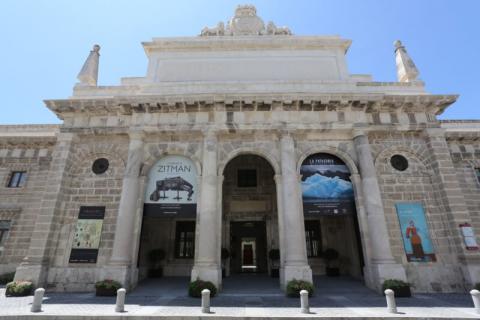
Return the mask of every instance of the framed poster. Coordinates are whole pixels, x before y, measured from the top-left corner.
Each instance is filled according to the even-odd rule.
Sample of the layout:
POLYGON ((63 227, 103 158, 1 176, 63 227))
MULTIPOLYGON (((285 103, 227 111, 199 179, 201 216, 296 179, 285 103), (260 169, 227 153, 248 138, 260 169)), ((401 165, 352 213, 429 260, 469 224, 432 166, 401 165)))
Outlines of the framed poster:
POLYGON ((162 158, 153 166, 149 173, 144 202, 144 216, 163 216, 192 217, 196 217, 197 189, 197 172, 194 164, 188 157, 171 155, 162 158))
POLYGON ((105 213, 105 207, 101 206, 81 206, 75 230, 71 253, 69 261, 71 263, 96 263, 97 259, 102 231, 103 221, 105 213))
POLYGON ((433 262, 437 260, 434 252, 433 245, 431 241, 423 207, 421 203, 396 203, 395 205, 400 226, 404 247, 408 262, 433 262))
POLYGON ((353 185, 350 180, 350 171, 343 161, 337 157, 330 154, 322 153, 318 153, 307 157, 303 162, 300 169, 300 173, 302 177, 301 182, 303 208, 305 216, 320 215, 338 215, 353 214, 355 210, 353 185))

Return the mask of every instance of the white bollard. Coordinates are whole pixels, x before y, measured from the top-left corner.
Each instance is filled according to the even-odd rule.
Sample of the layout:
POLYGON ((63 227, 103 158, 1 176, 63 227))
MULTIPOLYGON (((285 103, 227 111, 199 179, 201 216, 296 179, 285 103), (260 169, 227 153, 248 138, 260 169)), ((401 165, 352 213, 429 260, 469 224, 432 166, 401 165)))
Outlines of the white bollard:
POLYGON ((125 308, 124 307, 125 303, 126 289, 122 288, 117 290, 116 304, 115 308, 115 312, 125 312, 125 308))
POLYGON ((390 289, 386 289, 384 293, 385 293, 387 304, 387 309, 389 313, 397 313, 397 309, 394 295, 394 291, 390 289))
POLYGON ((480 313, 480 291, 475 289, 473 290, 471 290, 470 293, 471 294, 474 305, 475 310, 479 315, 480 313))
POLYGON ((42 303, 44 295, 45 289, 41 288, 37 288, 39 289, 36 289, 34 295, 34 299, 31 308, 31 312, 41 312, 42 310, 42 303))
POLYGON ((206 289, 205 289, 201 291, 202 298, 201 305, 202 309, 202 313, 210 313, 210 290, 206 289))
POLYGON ((309 296, 309 292, 306 290, 301 290, 300 293, 301 311, 301 313, 308 314, 310 313, 309 306, 309 299, 308 301, 309 296))

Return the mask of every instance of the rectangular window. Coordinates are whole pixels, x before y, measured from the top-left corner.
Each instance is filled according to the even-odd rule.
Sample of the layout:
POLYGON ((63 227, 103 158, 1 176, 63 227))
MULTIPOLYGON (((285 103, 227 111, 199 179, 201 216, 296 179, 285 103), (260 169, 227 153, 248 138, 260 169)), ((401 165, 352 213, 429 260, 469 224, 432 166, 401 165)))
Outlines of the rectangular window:
POLYGON ((26 173, 25 171, 13 171, 11 174, 10 179, 8 183, 8 187, 11 188, 16 188, 23 187, 25 183, 27 174, 26 173))
POLYGON ((195 221, 184 221, 176 223, 176 228, 175 251, 175 258, 194 258, 195 236, 195 221))
POLYGON ((321 254, 321 248, 322 250, 321 241, 320 226, 320 222, 315 220, 306 220, 305 223, 306 245, 307 251, 307 257, 319 257, 321 254))
POLYGON ((480 184, 480 168, 475 168, 475 173, 478 181, 480 184))
POLYGON ((0 220, 0 248, 2 248, 6 242, 7 236, 11 226, 11 221, 9 220, 0 220))
POLYGON ((244 187, 257 187, 257 173, 256 169, 239 169, 237 172, 237 186, 241 188, 244 187))

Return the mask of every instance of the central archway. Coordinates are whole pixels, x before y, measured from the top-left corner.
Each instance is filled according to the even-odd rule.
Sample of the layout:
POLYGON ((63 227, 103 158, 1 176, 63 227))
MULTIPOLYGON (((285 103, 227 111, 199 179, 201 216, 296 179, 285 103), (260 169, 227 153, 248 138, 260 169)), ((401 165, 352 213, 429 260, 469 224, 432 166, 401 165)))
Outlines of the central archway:
POLYGON ((236 274, 267 274, 278 277, 280 263, 279 259, 269 259, 279 252, 280 246, 279 239, 276 186, 274 178, 275 171, 271 164, 264 158, 258 155, 250 154, 242 154, 236 156, 227 163, 223 171, 222 202, 222 268, 225 277, 236 274))

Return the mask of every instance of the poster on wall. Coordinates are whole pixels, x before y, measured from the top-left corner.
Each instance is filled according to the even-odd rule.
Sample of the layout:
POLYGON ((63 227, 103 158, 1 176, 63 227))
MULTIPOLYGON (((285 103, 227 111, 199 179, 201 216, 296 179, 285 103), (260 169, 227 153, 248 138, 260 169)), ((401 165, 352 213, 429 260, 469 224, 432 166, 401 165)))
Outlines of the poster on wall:
POLYGON ((96 263, 97 259, 102 231, 103 221, 105 213, 105 207, 101 206, 81 206, 75 230, 71 253, 69 261, 71 263, 96 263))
POLYGON ((396 203, 395 205, 400 225, 402 237, 408 262, 435 262, 436 258, 431 240, 429 234, 429 232, 423 207, 421 203, 396 203))
POLYGON ((343 161, 337 157, 329 154, 319 153, 307 157, 303 162, 300 169, 302 195, 304 215, 308 216, 317 215, 338 215, 353 214, 355 211, 353 186, 350 180, 350 171, 343 161))
POLYGON ((194 164, 188 157, 170 155, 162 158, 153 166, 149 173, 144 202, 144 215, 162 217, 168 216, 185 217, 194 217, 196 214, 197 192, 197 172, 194 164))
POLYGON ((474 232, 472 226, 468 223, 463 223, 465 224, 460 224, 461 232, 464 240, 465 246, 467 250, 477 250, 479 249, 474 232))

